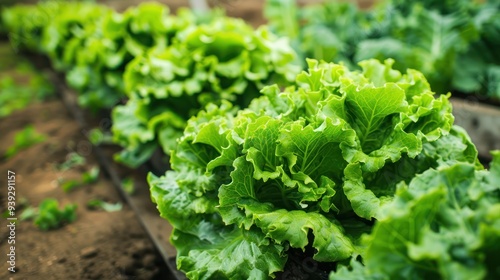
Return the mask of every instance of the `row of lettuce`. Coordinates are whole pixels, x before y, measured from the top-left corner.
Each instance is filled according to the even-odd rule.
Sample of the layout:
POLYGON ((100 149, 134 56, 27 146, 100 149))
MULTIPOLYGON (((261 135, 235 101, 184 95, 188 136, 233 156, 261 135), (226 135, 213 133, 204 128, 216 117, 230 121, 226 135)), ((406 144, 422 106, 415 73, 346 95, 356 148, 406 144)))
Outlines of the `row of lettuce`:
POLYGON ((349 63, 337 64, 308 59, 305 72, 295 62, 300 60, 286 40, 275 36, 264 27, 255 30, 240 20, 226 17, 221 13, 201 15, 185 10, 172 15, 165 6, 146 4, 118 13, 103 6, 85 3, 42 2, 36 6, 17 6, 3 11, 3 21, 15 46, 41 52, 49 56, 55 68, 65 73, 68 84, 78 90, 80 104, 92 110, 112 109, 114 140, 126 148, 117 158, 131 166, 136 166, 148 159, 159 146, 170 156, 171 169, 162 176, 148 175, 152 198, 161 213, 174 227, 171 240, 177 249, 177 266, 191 279, 265 279, 285 276, 290 270, 290 256, 299 250, 302 259, 311 259, 315 265, 306 272, 314 279, 497 279, 500 248, 500 152, 494 152, 489 171, 479 163, 476 149, 465 131, 455 125, 449 95, 436 95, 424 75, 416 70, 397 70, 395 61, 363 60, 356 71, 349 63))
POLYGON ((433 90, 440 94, 454 92, 476 96, 480 98, 500 100, 500 23, 500 2, 496 0, 470 0, 446 1, 422 0, 418 1, 390 0, 375 1, 376 5, 367 10, 360 9, 351 1, 324 1, 327 3, 299 7, 296 0, 268 0, 266 6, 266 15, 273 30, 278 34, 291 38, 293 46, 304 57, 311 57, 339 63, 341 61, 354 68, 359 61, 371 58, 383 59, 392 58, 396 60, 395 68, 401 71, 410 68, 419 70, 426 76, 433 90))

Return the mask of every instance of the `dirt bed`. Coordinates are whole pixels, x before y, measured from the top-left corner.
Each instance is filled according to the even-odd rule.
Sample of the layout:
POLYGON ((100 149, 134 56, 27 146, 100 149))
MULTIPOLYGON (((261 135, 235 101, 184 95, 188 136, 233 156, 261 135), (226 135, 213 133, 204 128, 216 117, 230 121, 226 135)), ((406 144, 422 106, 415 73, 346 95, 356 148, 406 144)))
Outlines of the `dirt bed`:
MULTIPOLYGON (((75 221, 55 230, 43 231, 36 227, 32 220, 20 221, 15 226, 15 273, 9 272, 8 253, 12 244, 8 244, 10 230, 4 226, 0 228, 0 279, 174 279, 163 260, 157 252, 131 208, 126 204, 102 170, 99 179, 96 183, 80 186, 69 192, 62 191, 60 180, 77 180, 86 172, 98 164, 90 144, 76 122, 59 99, 31 105, 27 108, 0 120, 0 156, 13 145, 15 135, 29 125, 33 125, 35 131, 45 136, 45 141, 25 149, 9 159, 0 158, 1 213, 6 213, 7 199, 7 171, 15 172, 16 204, 15 216, 18 217, 27 207, 36 207, 46 198, 55 198, 61 207, 72 203, 77 205, 77 217, 75 221), (87 203, 94 198, 114 204, 120 202, 123 206, 120 211, 110 212, 88 208, 87 203), (63 171, 59 168, 72 153, 85 157, 85 164, 63 171)), ((257 1, 222 1, 217 4, 225 8, 229 15, 243 18, 256 27, 264 22, 262 11, 263 0, 257 1)), ((120 11, 144 1, 135 1, 107 0, 98 2, 108 5, 120 11)), ((158 1, 168 5, 174 13, 178 8, 187 6, 188 1, 158 1)), ((0 75, 9 75, 9 71, 2 71, 0 75)), ((16 61, 10 56, 9 61, 16 61)), ((16 63, 8 66, 14 68, 16 63)))

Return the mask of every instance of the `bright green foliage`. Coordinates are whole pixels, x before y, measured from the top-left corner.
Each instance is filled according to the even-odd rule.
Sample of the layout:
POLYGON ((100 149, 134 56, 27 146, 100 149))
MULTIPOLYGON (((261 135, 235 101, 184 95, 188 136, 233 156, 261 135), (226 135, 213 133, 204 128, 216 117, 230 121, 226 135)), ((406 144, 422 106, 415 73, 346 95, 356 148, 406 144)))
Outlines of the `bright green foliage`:
POLYGON ((342 3, 338 1, 327 1, 321 4, 311 5, 298 9, 295 0, 268 0, 266 6, 266 15, 273 30, 291 39, 293 45, 302 56, 336 62, 343 62, 350 66, 362 60, 374 58, 381 60, 389 58, 395 59, 395 68, 401 71, 410 68, 420 70, 428 79, 433 91, 444 95, 448 91, 483 95, 499 99, 500 59, 497 51, 500 47, 500 1, 471 1, 467 0, 453 1, 413 1, 391 0, 381 1, 368 10, 361 10, 351 3, 342 3))
POLYGON ((81 98, 80 103, 88 107, 104 107, 109 108, 116 104, 119 99, 123 97, 125 91, 123 75, 126 67, 134 57, 142 54, 151 48, 163 48, 171 43, 170 38, 180 29, 194 21, 188 18, 182 19, 169 15, 168 7, 158 4, 146 3, 136 7, 132 7, 123 13, 109 12, 97 23, 84 25, 89 34, 80 39, 75 40, 71 46, 75 48, 66 47, 67 52, 76 59, 71 70, 67 75, 68 83, 73 87, 85 93, 81 98), (85 52, 81 52, 81 47, 85 45, 85 52), (100 104, 103 100, 107 100, 108 104, 100 104))
POLYGON ((66 180, 61 178, 59 182, 60 185, 62 189, 66 192, 72 191, 74 189, 78 187, 95 183, 98 180, 100 171, 99 167, 95 166, 89 170, 83 173, 79 179, 74 179, 66 180))
POLYGON ((171 16, 166 6, 152 3, 146 3, 129 9, 123 13, 118 13, 105 6, 87 2, 73 2, 45 1, 33 6, 17 6, 4 10, 2 18, 14 46, 40 52, 49 56, 54 67, 58 70, 67 72, 66 77, 68 84, 79 91, 79 104, 94 111, 104 108, 110 108, 117 104, 124 96, 124 87, 123 76, 126 66, 134 57, 142 54, 152 48, 162 49, 172 43, 172 39, 178 31, 205 19, 194 15, 188 12, 180 12, 180 16, 171 16))
POLYGON ((28 125, 22 130, 14 135, 14 141, 13 145, 9 147, 6 151, 4 155, 7 159, 12 157, 21 151, 41 142, 45 141, 46 139, 45 135, 37 133, 32 125, 28 125))
POLYGON ((297 7, 296 0, 267 0, 264 12, 269 21, 271 29, 279 34, 290 38, 293 46, 301 56, 301 61, 305 61, 305 58, 314 58, 320 60, 349 63, 352 63, 357 46, 361 41, 367 37, 370 27, 367 16, 358 10, 357 6, 353 2, 327 1, 320 5, 311 5, 301 8, 297 7))
POLYGON ((34 220, 34 224, 42 230, 47 230, 56 229, 62 226, 66 223, 72 223, 76 218, 76 211, 77 205, 73 204, 69 204, 60 210, 58 201, 54 199, 48 198, 41 202, 38 208, 38 214, 34 220))
POLYGON ((56 1, 49 1, 45 4, 41 4, 34 8, 30 5, 17 5, 2 10, 2 22, 9 37, 11 43, 14 48, 15 49, 43 51, 42 43, 43 30, 50 22, 54 15, 58 14, 60 6, 56 1))
POLYGON ((44 10, 49 5, 54 5, 58 8, 53 10, 54 13, 45 15, 49 18, 48 24, 43 27, 41 44, 43 52, 47 54, 51 60, 54 67, 58 70, 66 71, 71 69, 79 59, 87 54, 81 53, 82 47, 86 47, 84 43, 86 38, 91 36, 98 31, 101 19, 112 12, 108 7, 82 2, 64 3, 50 2, 38 4, 40 5, 32 10, 44 10))
POLYGON ((122 205, 120 202, 114 203, 116 204, 111 203, 98 199, 93 199, 87 202, 87 207, 93 209, 101 209, 107 212, 112 212, 121 211, 123 206, 122 205))
POLYGON ((394 200, 382 209, 382 215, 375 225, 371 234, 364 237, 363 244, 367 247, 361 255, 364 266, 355 260, 351 262, 350 268, 342 267, 331 275, 330 279, 481 279, 498 279, 500 275, 498 265, 500 246, 500 151, 493 153, 494 157, 490 171, 477 171, 473 165, 465 163, 458 163, 453 165, 430 170, 418 175, 407 184, 403 182, 398 185, 394 200))
MULTIPOLYGON (((84 106, 89 107, 95 111, 103 107, 109 107, 115 104, 118 100, 120 92, 110 90, 100 72, 100 60, 110 59, 105 56, 97 55, 92 47, 92 41, 88 38, 101 37, 103 20, 113 13, 111 9, 93 3, 83 2, 72 2, 46 1, 33 6, 15 6, 4 11, 2 17, 9 33, 12 44, 17 47, 43 53, 49 56, 52 64, 57 70, 68 72, 67 80, 69 84, 80 91, 79 102, 84 106), (84 68, 87 70, 95 66, 94 72, 77 71, 82 69, 77 66, 80 61, 90 62, 94 65, 84 68)), ((107 42, 108 47, 113 43, 107 42)))
POLYGON ((176 139, 181 135, 188 118, 210 103, 220 104, 222 100, 227 100, 240 107, 246 107, 252 99, 260 95, 259 90, 263 85, 271 83, 287 84, 291 82, 300 69, 297 65, 289 64, 295 60, 295 54, 285 40, 278 39, 264 28, 255 30, 241 20, 222 17, 205 24, 193 25, 177 33, 171 46, 163 50, 154 49, 145 55, 136 57, 127 67, 124 78, 129 99, 126 105, 116 107, 113 112, 113 131, 116 142, 127 148, 117 157, 120 161, 131 166, 136 166, 148 159, 153 152, 160 147, 167 155, 176 145, 176 139))
POLYGON ((450 165, 458 161, 467 162, 473 167, 482 168, 477 162, 477 153, 465 132, 454 126, 448 96, 435 97, 423 75, 413 69, 404 74, 392 69, 392 60, 381 63, 375 60, 361 61, 362 71, 353 72, 341 65, 308 60, 309 70, 296 76, 297 87, 290 87, 281 92, 277 86, 266 87, 263 91, 264 96, 254 100, 247 109, 235 113, 231 105, 224 101, 220 107, 211 105, 190 120, 171 157, 172 171, 168 171, 164 177, 149 176, 152 195, 162 216, 168 219, 175 229, 171 240, 178 249, 178 266, 193 279, 232 278, 234 265, 240 267, 238 278, 264 279, 283 269, 289 248, 314 248, 312 258, 321 262, 335 262, 347 259, 362 252, 359 242, 360 234, 370 231, 370 219, 383 217, 382 207, 392 201, 398 182, 408 182, 417 174, 431 168, 450 165), (225 246, 235 246, 229 258, 222 258, 225 246), (270 259, 266 265, 262 265, 261 258, 270 259), (248 246, 254 248, 249 260, 248 246))
MULTIPOLYGON (((53 87, 42 74, 36 73, 32 66, 26 62, 22 62, 12 71, 1 71, 4 69, 0 69, 2 77, 0 80, 0 118, 10 115, 13 112, 17 110, 23 109, 33 102, 44 100, 53 95, 54 91, 53 87)), ((5 52, 0 51, 0 55, 12 55, 12 52, 5 52)))

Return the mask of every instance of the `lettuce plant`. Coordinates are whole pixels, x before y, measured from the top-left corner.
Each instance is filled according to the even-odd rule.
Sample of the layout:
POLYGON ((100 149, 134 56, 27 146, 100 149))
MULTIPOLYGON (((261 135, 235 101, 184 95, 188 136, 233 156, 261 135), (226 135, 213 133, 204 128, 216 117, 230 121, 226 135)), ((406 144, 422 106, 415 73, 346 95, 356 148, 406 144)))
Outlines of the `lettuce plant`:
POLYGON ((67 45, 65 49, 69 56, 75 57, 76 61, 71 63, 72 67, 67 75, 67 80, 70 85, 81 92, 80 105, 92 108, 110 108, 117 104, 119 100, 125 98, 125 85, 123 77, 126 66, 136 57, 154 47, 159 49, 168 46, 176 32, 195 21, 193 17, 178 17, 169 14, 169 8, 163 5, 152 3, 145 3, 135 7, 131 7, 123 13, 112 12, 103 16, 101 21, 97 23, 97 31, 92 24, 85 25, 85 29, 89 29, 89 34, 74 40, 67 45), (85 46, 85 52, 81 52, 81 46, 85 46))
POLYGON ((60 7, 55 1, 50 1, 52 2, 41 3, 35 6, 29 5, 16 5, 8 8, 2 9, 1 18, 2 23, 9 37, 12 46, 17 50, 31 50, 42 51, 42 40, 44 28, 48 25, 51 20, 53 15, 58 14, 60 7))
POLYGON ((277 34, 289 37, 297 51, 301 56, 354 65, 361 60, 376 58, 380 60, 391 58, 396 60, 395 68, 401 71, 408 68, 417 69, 425 75, 434 91, 442 95, 449 91, 461 93, 480 95, 498 100, 500 96, 499 84, 500 78, 500 58, 496 51, 500 46, 500 1, 435 1, 431 0, 417 1, 388 0, 380 1, 370 9, 360 9, 355 4, 336 1, 326 1, 320 4, 308 5, 299 9, 296 0, 267 0, 265 11, 271 27, 277 34))
POLYGON ((190 120, 171 157, 171 170, 161 177, 148 176, 152 197, 160 212, 174 227, 171 239, 178 251, 177 266, 192 279, 266 279, 285 269, 289 252, 297 249, 303 251, 303 259, 310 257, 318 262, 335 264, 361 254, 364 246, 359 242, 361 234, 370 232, 374 220, 383 217, 383 207, 392 202, 399 183, 411 181, 414 176, 428 169, 451 165, 457 162, 466 162, 474 168, 482 169, 477 160, 477 151, 464 131, 453 125, 453 118, 447 94, 435 97, 423 75, 416 70, 409 70, 404 74, 392 68, 393 60, 388 60, 383 63, 373 60, 360 62, 361 71, 351 71, 344 65, 308 60, 309 70, 296 76, 297 87, 288 87, 283 91, 276 85, 262 89, 263 96, 252 101, 248 108, 237 112, 227 101, 220 106, 211 105, 190 120))
POLYGON ((175 147, 177 138, 181 135, 188 119, 209 103, 220 104, 222 100, 227 100, 242 108, 246 107, 252 99, 260 95, 259 90, 262 86, 270 83, 289 84, 301 68, 291 63, 295 60, 295 54, 285 40, 278 38, 263 28, 256 30, 239 19, 221 17, 204 24, 190 26, 175 34, 172 45, 164 49, 154 49, 146 54, 138 56, 127 66, 124 77, 128 101, 125 105, 116 107, 113 111, 113 132, 115 141, 124 147, 124 151, 117 156, 118 160, 131 166, 136 166, 148 159, 154 151, 160 147, 167 155, 175 147))

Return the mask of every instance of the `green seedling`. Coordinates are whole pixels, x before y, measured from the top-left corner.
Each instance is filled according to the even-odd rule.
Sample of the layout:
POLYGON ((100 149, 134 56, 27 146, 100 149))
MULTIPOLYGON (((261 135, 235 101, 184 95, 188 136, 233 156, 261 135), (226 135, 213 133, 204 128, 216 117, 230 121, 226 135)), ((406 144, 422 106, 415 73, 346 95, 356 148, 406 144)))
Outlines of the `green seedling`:
POLYGON ((85 184, 91 184, 97 181, 100 171, 99 167, 95 166, 89 170, 89 171, 82 174, 82 182, 85 184))
POLYGON ((109 144, 113 144, 112 135, 109 133, 97 128, 96 128, 89 130, 88 138, 93 145, 109 144))
POLYGON ((15 134, 14 139, 14 144, 8 148, 4 155, 7 160, 12 157, 21 151, 46 140, 46 137, 42 134, 38 134, 34 129, 33 125, 28 125, 21 131, 15 134))
POLYGON ((65 192, 68 192, 76 188, 84 185, 88 185, 96 182, 98 179, 100 171, 99 167, 95 166, 96 167, 92 167, 89 171, 83 173, 80 179, 76 180, 75 179, 69 180, 63 180, 63 179, 59 181, 60 185, 65 192))
POLYGON ((38 228, 45 231, 59 228, 65 224, 73 222, 76 218, 76 214, 77 204, 69 204, 60 210, 58 200, 52 198, 48 198, 41 202, 38 208, 38 214, 35 218, 34 223, 38 228))
POLYGON ((25 208, 19 217, 19 219, 20 221, 31 220, 37 217, 38 216, 38 212, 37 208, 33 207, 34 206, 30 206, 26 208, 25 208))
POLYGON ((67 160, 61 164, 57 167, 60 171, 65 171, 77 166, 81 166, 85 164, 86 162, 85 158, 75 152, 72 152, 67 156, 67 160))

